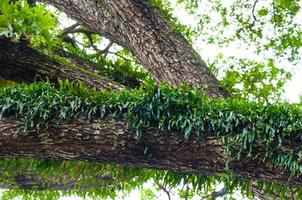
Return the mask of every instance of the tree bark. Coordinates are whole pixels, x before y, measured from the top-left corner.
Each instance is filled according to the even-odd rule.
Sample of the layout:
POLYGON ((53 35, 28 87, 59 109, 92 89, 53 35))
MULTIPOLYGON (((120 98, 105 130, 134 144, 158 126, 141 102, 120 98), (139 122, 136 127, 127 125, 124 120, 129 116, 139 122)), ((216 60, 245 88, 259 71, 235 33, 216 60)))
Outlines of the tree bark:
POLYGON ((17 82, 24 83, 30 83, 35 81, 44 80, 48 80, 52 82, 56 82, 60 79, 68 79, 73 82, 77 82, 80 81, 91 87, 95 87, 98 89, 121 89, 125 87, 110 80, 95 74, 84 69, 79 66, 74 65, 70 64, 70 66, 64 65, 48 56, 34 49, 27 47, 20 43, 15 43, 10 41, 6 39, 0 38, 0 77, 17 82))
POLYGON ((161 15, 159 11, 152 6, 145 0, 74 0, 40 0, 51 4, 63 11, 72 18, 83 24, 93 31, 105 37, 131 51, 149 71, 157 82, 168 81, 172 86, 176 86, 185 82, 191 86, 204 88, 211 97, 227 97, 226 92, 220 87, 216 78, 212 75, 204 62, 197 53, 181 34, 176 32, 171 24, 161 15))
MULTIPOLYGON (((55 124, 49 124, 46 128, 39 131, 39 133, 34 132, 21 134, 22 123, 13 117, 9 117, 0 120, 0 157, 33 157, 53 159, 76 160, 82 160, 131 165, 138 167, 173 170, 181 172, 200 174, 211 176, 225 171, 225 164, 227 160, 224 155, 224 149, 220 138, 209 136, 202 138, 198 138, 193 136, 186 141, 181 133, 165 133, 153 127, 149 128, 142 133, 142 137, 138 140, 135 136, 133 130, 128 127, 125 121, 116 119, 109 117, 88 121, 84 118, 80 118, 55 124)), ((275 167, 257 160, 253 160, 243 157, 238 162, 236 158, 228 159, 235 179, 244 179, 254 181, 269 181, 294 187, 302 186, 302 181, 301 177, 290 177, 289 171, 275 167)))

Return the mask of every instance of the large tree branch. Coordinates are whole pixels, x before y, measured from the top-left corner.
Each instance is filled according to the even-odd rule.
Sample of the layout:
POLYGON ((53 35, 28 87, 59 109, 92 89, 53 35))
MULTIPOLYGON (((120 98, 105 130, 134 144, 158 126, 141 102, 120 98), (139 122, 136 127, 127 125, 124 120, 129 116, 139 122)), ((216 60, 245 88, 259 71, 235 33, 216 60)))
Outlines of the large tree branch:
POLYGON ((87 70, 87 66, 78 60, 76 61, 71 59, 75 64, 79 64, 80 66, 72 64, 70 66, 64 65, 59 62, 40 52, 36 50, 18 43, 15 43, 3 38, 0 38, 0 77, 18 82, 23 82, 28 83, 32 82, 36 80, 45 80, 47 79, 55 83, 59 79, 68 79, 76 82, 80 81, 91 87, 95 87, 99 89, 121 89, 125 87, 110 80, 95 74, 87 70), (83 69, 81 65, 84 65, 83 69))
MULTIPOLYGON (((110 117, 91 121, 84 118, 80 118, 56 124, 49 124, 47 128, 40 130, 39 133, 33 132, 24 134, 20 134, 22 123, 13 117, 10 117, 0 120, 0 157, 31 157, 48 158, 72 160, 82 160, 125 164, 133 166, 173 170, 183 172, 201 174, 211 176, 225 171, 225 164, 227 160, 224 155, 224 148, 220 138, 207 136, 206 138, 202 138, 192 137, 187 140, 180 134, 174 133, 165 133, 155 128, 149 128, 143 132, 142 137, 138 140, 133 132, 123 120, 117 120, 110 117)), ((243 157, 239 162, 236 158, 229 160, 231 168, 234 173, 234 178, 255 181, 268 181, 291 186, 302 186, 302 179, 299 177, 290 177, 290 173, 286 170, 274 167, 269 164, 243 157)))
POLYGON ((209 71, 206 65, 188 42, 179 33, 175 32, 174 28, 165 18, 161 16, 159 11, 152 6, 147 1, 141 0, 126 0, 122 1, 110 0, 40 0, 53 5, 86 26, 91 30, 102 35, 131 51, 150 72, 158 82, 167 81, 173 86, 186 82, 193 87, 201 87, 208 91, 209 95, 215 97, 215 96, 226 97, 225 91, 219 87, 217 80, 209 71))

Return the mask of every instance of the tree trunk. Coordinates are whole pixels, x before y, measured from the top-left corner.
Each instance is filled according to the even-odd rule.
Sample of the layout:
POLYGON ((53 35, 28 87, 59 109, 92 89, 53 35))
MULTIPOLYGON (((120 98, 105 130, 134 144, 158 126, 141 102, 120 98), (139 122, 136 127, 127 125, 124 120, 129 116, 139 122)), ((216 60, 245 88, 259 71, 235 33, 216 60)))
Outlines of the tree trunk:
POLYGON ((204 88, 211 97, 227 97, 226 93, 219 85, 217 80, 209 71, 207 67, 198 54, 179 32, 178 34, 172 25, 161 15, 159 11, 152 6, 145 0, 86 0, 40 0, 51 4, 63 11, 69 16, 82 23, 94 32, 104 36, 116 43, 131 51, 149 71, 156 81, 160 82, 167 81, 174 87, 185 82, 191 86, 204 88))
POLYGON ((17 82, 24 83, 30 83, 35 81, 44 80, 49 80, 52 82, 57 82, 58 79, 68 79, 71 81, 76 82, 80 81, 91 87, 95 87, 99 89, 121 89, 125 87, 121 85, 84 69, 79 66, 74 65, 70 64, 70 66, 64 65, 46 55, 45 55, 38 51, 29 47, 27 47, 19 43, 15 43, 8 40, 0 37, 0 77, 17 82))
MULTIPOLYGON (((88 121, 84 118, 80 118, 56 124, 49 124, 47 128, 40 130, 39 133, 20 133, 22 126, 21 122, 11 117, 0 120, 0 157, 28 157, 49 158, 69 160, 80 160, 106 162, 151 168, 173 170, 181 172, 200 174, 211 176, 225 171, 225 164, 227 160, 224 155, 224 149, 220 138, 214 137, 198 138, 193 136, 186 141, 181 133, 164 133, 156 128, 149 128, 142 133, 142 137, 138 140, 132 130, 128 128, 126 122, 122 120, 117 120, 110 117, 92 121, 88 121)), ((234 157, 230 162, 231 169, 234 173, 234 178, 255 181, 270 181, 291 186, 301 186, 302 180, 300 177, 291 177, 289 180, 290 174, 287 170, 276 168, 260 161, 243 158, 239 161, 234 157)))

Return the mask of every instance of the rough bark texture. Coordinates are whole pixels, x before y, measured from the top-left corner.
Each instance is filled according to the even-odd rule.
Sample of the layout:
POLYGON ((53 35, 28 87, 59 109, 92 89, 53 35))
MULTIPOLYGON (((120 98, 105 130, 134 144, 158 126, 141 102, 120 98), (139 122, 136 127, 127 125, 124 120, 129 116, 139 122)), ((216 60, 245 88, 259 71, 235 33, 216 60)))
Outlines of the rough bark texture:
POLYGON ((45 80, 50 80, 51 82, 55 82, 59 79, 68 79, 75 82, 81 81, 82 82, 89 86, 94 87, 101 89, 107 88, 108 89, 122 89, 123 86, 100 76, 84 70, 77 66, 67 66, 62 64, 46 55, 45 55, 40 52, 29 47, 27 47, 22 44, 12 42, 6 39, 0 38, 0 77, 18 82, 22 82, 29 83, 34 81, 45 80))
MULTIPOLYGON (((104 162, 118 163, 141 167, 173 170, 183 172, 201 174, 211 176, 224 171, 226 159, 224 156, 224 150, 220 139, 215 137, 197 138, 195 137, 185 140, 182 134, 172 133, 164 133, 155 128, 150 128, 144 131, 141 138, 137 140, 132 130, 128 128, 125 121, 107 117, 107 118, 91 121, 81 118, 56 124, 49 124, 47 129, 40 130, 39 134, 34 132, 25 134, 21 134, 22 123, 14 118, 5 118, 0 121, 0 157, 31 157, 48 158, 72 160, 82 160, 104 162)), ((246 158, 242 158, 239 162, 235 157, 232 161, 229 159, 235 178, 244 179, 255 181, 258 180, 269 181, 292 186, 301 186, 302 180, 300 177, 291 177, 288 171, 271 166, 267 164, 246 158)))
POLYGON ((209 71, 206 65, 192 47, 181 34, 177 33, 169 22, 165 18, 160 15, 159 11, 152 6, 145 0, 40 0, 51 4, 63 11, 71 17, 87 26, 91 30, 100 34, 131 51, 150 72, 158 82, 167 81, 173 86, 186 82, 193 87, 201 87, 205 89, 211 97, 223 97, 227 96, 224 90, 220 88, 216 79, 209 71))

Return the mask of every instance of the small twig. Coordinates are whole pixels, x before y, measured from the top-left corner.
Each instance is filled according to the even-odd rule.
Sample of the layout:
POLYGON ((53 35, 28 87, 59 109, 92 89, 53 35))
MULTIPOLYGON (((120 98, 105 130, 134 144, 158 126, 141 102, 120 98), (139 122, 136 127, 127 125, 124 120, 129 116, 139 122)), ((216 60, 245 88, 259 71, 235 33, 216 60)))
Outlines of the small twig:
POLYGON ((75 38, 71 37, 67 35, 65 36, 62 38, 61 37, 62 41, 63 41, 67 43, 69 43, 74 47, 76 47, 78 42, 78 41, 75 40, 75 38))
POLYGON ((90 33, 84 33, 87 37, 90 44, 90 48, 91 47, 97 52, 101 52, 101 50, 97 48, 94 44, 94 42, 92 38, 92 34, 90 33))
POLYGON ((123 56, 118 53, 120 52, 116 52, 108 51, 109 54, 116 55, 116 56, 121 58, 127 61, 136 63, 136 64, 140 65, 140 63, 136 60, 134 60, 136 59, 132 60, 123 56))
POLYGON ((171 190, 167 190, 166 187, 165 188, 162 184, 160 187, 161 187, 163 191, 167 194, 168 198, 168 200, 171 200, 170 191, 171 190))
POLYGON ((275 0, 273 0, 273 12, 274 26, 274 33, 276 36, 276 30, 275 26, 276 22, 276 15, 275 11, 276 13, 275 8, 276 10, 275 0))
POLYGON ((251 25, 250 26, 251 29, 255 24, 257 20, 257 19, 255 15, 255 9, 257 4, 259 0, 255 0, 253 5, 252 12, 253 21, 251 25))
POLYGON ((211 199, 215 200, 215 199, 219 197, 222 197, 227 193, 225 185, 221 190, 212 192, 212 193, 203 197, 202 200, 204 199, 208 199, 206 198, 211 197, 211 199))
POLYGON ((130 62, 132 62, 132 60, 130 60, 130 59, 125 57, 121 55, 117 52, 108 51, 109 54, 115 55, 121 58, 130 62))
POLYGON ((106 55, 108 54, 109 50, 112 46, 114 43, 110 41, 110 42, 102 51, 101 49, 101 53, 102 53, 106 55))
POLYGON ((92 36, 92 34, 97 34, 89 30, 81 28, 77 28, 79 29, 70 29, 68 30, 68 34, 80 33, 85 34, 88 39, 90 45, 89 46, 85 45, 84 44, 77 41, 77 43, 78 43, 84 46, 85 47, 92 47, 96 52, 101 53, 107 55, 109 53, 109 49, 111 48, 114 43, 110 41, 110 43, 103 49, 102 50, 97 47, 94 43, 92 36))
POLYGON ((186 193, 184 199, 187 200, 188 200, 189 188, 188 184, 186 188, 186 193))
POLYGON ((168 198, 168 200, 171 200, 171 195, 170 194, 171 188, 169 189, 166 188, 166 186, 163 186, 167 184, 162 184, 155 180, 154 183, 157 187, 161 189, 167 194, 168 198))

